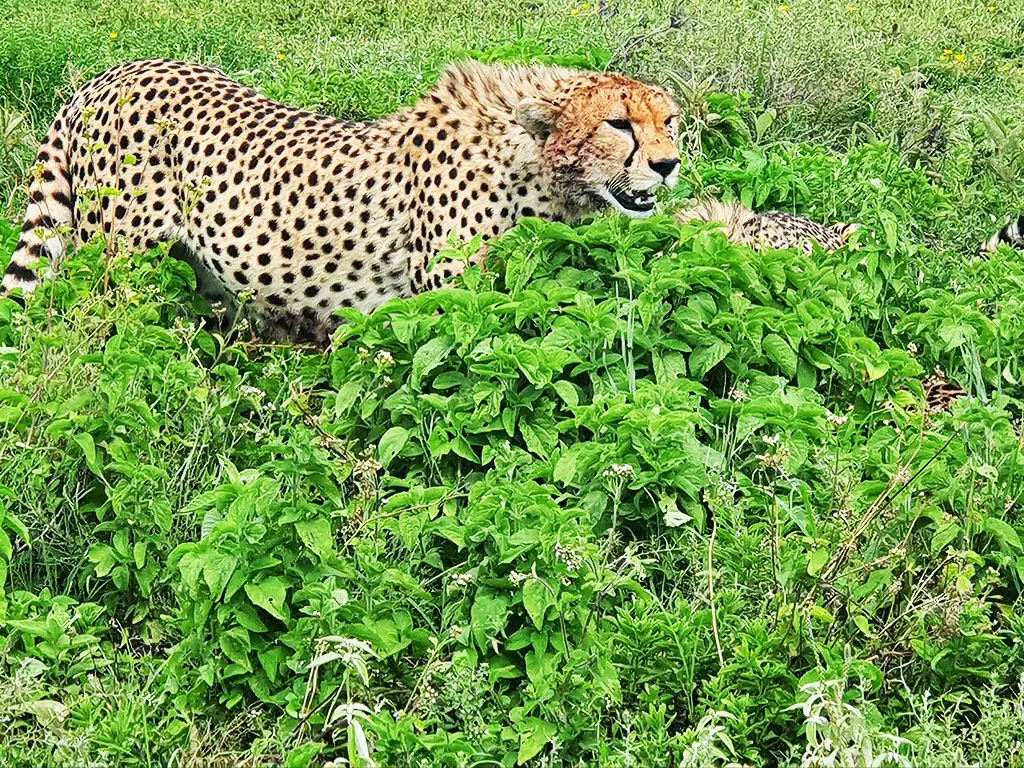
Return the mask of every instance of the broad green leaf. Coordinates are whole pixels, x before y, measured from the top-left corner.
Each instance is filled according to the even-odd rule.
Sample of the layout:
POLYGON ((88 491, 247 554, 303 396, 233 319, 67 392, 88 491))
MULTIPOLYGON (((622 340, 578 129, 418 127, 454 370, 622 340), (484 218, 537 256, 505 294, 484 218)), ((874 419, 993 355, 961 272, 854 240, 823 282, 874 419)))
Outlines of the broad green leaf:
POLYGON ((520 747, 517 757, 517 765, 522 765, 534 758, 557 734, 557 726, 535 718, 525 718, 522 726, 525 730, 520 735, 520 747))
POLYGON ((304 545, 313 551, 321 561, 326 561, 334 552, 334 539, 330 523, 326 518, 316 518, 312 520, 298 522, 294 525, 296 532, 304 545))
POLYGON ((807 573, 812 576, 816 575, 822 569, 829 559, 829 553, 827 549, 820 548, 812 550, 809 554, 807 568, 807 573))
POLYGON ((523 589, 523 603, 535 626, 539 629, 543 628, 545 614, 548 606, 553 604, 553 598, 548 587, 538 579, 532 578, 525 582, 523 589))
POLYGON ((791 378, 796 376, 798 359, 796 353, 787 341, 777 334, 770 334, 764 338, 762 344, 763 348, 768 357, 775 362, 786 375, 791 378))
POLYGON ((579 394, 577 388, 570 382, 563 380, 553 382, 553 386, 559 396, 570 409, 575 409, 579 403, 579 394))
POLYGON ((724 359, 732 349, 732 345, 724 340, 716 338, 712 342, 705 346, 694 350, 690 356, 689 361, 691 376, 695 379, 700 380, 716 365, 724 359))
POLYGON ((324 748, 324 744, 317 742, 313 742, 291 749, 285 759, 285 764, 286 768, 309 768, 313 758, 320 754, 324 748))
POLYGON ((104 577, 108 575, 117 563, 116 557, 113 550, 109 545, 103 544, 95 544, 90 547, 88 555, 90 562, 94 563, 96 575, 100 577, 104 577))
POLYGON ((552 478, 554 481, 565 485, 572 482, 576 472, 577 454, 575 451, 569 451, 561 456, 557 461, 554 468, 552 478))
POLYGON ((1001 541, 1012 546, 1019 551, 1022 547, 1019 537, 1014 528, 1004 521, 1000 519, 991 517, 984 520, 983 529, 987 532, 993 535, 1001 541))
POLYGON ((73 436, 73 440, 82 450, 88 467, 97 476, 102 477, 103 472, 102 467, 98 459, 95 444, 92 435, 88 433, 80 433, 73 436))
POLYGON ((253 604, 261 608, 271 615, 283 621, 288 620, 288 612, 286 602, 287 583, 281 578, 277 576, 269 576, 258 582, 250 582, 245 584, 244 590, 253 604))
POLYGON ((399 426, 394 426, 387 430, 379 441, 377 453, 379 462, 383 467, 387 468, 394 457, 403 449, 409 438, 409 430, 399 426))
POLYGON ((475 598, 471 611, 470 626, 474 639, 481 650, 485 652, 491 652, 490 639, 502 633, 505 628, 508 605, 508 599, 502 595, 485 592, 480 592, 475 598))
POLYGON ((948 522, 939 526, 932 539, 931 548, 933 553, 938 553, 961 535, 962 529, 960 525, 956 523, 948 522))
POLYGON ((356 401, 362 391, 362 383, 358 381, 348 381, 339 388, 335 396, 334 411, 336 416, 343 416, 356 401))
POLYGON ((71 713, 67 706, 57 700, 43 700, 29 701, 21 706, 21 711, 34 716, 40 725, 53 730, 58 730, 71 713))
POLYGON ((237 626, 220 633, 218 640, 221 649, 227 658, 250 672, 252 671, 249 655, 251 644, 248 631, 242 627, 237 626))
POLYGON ((659 499, 658 505, 667 527, 679 527, 692 520, 691 516, 680 510, 675 498, 670 496, 664 496, 659 499))
POLYGON ((141 569, 145 566, 147 550, 147 540, 143 540, 135 543, 133 547, 133 556, 136 567, 141 569))
POLYGON ((214 600, 219 600, 224 587, 228 582, 233 574, 237 564, 236 558, 229 554, 216 551, 209 551, 202 556, 203 570, 203 576, 211 595, 214 600))
POLYGON ((0 525, 12 531, 27 545, 31 546, 31 540, 29 531, 27 527, 15 514, 9 511, 0 503, 0 525))
POLYGON ((871 636, 871 631, 870 624, 868 618, 862 614, 855 614, 853 617, 853 621, 856 627, 866 636, 871 636))
POLYGON ((442 360, 447 356, 453 346, 453 340, 446 336, 439 336, 431 339, 417 350, 413 358, 410 379, 410 386, 415 390, 419 390, 423 377, 439 365, 442 360))

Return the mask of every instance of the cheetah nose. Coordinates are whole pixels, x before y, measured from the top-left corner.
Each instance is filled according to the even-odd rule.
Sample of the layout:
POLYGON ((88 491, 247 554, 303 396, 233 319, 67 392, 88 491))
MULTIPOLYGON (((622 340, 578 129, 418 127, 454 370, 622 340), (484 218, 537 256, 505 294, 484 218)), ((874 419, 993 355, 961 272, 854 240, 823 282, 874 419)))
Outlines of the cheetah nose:
POLYGON ((677 157, 670 157, 658 160, 650 160, 649 164, 651 168, 665 179, 679 166, 681 160, 677 157))

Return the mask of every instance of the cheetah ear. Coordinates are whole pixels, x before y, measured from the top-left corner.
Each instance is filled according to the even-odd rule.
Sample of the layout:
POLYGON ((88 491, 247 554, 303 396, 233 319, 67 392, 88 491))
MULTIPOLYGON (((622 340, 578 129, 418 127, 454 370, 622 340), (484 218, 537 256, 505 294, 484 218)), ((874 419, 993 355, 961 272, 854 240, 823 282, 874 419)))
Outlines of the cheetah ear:
POLYGON ((535 98, 527 98, 520 101, 516 109, 516 120, 535 139, 543 141, 552 133, 558 116, 558 111, 555 105, 547 101, 535 98))

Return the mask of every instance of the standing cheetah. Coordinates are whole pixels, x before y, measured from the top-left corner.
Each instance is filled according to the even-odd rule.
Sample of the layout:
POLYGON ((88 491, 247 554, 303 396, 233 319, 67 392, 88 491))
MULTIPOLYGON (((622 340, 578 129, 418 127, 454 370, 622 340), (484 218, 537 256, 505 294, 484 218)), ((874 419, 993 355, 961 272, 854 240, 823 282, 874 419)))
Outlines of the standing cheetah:
POLYGON ((805 253, 811 254, 814 242, 827 251, 834 251, 843 246, 859 225, 849 223, 839 223, 831 225, 823 225, 805 216, 777 211, 771 211, 759 214, 738 203, 728 203, 710 200, 700 202, 676 215, 683 224, 693 221, 717 222, 723 224, 726 236, 733 242, 746 245, 756 249, 800 247, 805 253))
POLYGON ((38 154, 23 231, 2 284, 5 291, 33 289, 39 279, 32 269, 44 254, 52 267, 61 260, 68 235, 83 242, 99 234, 135 252, 169 239, 184 246, 199 271, 232 294, 250 291, 260 307, 320 323, 341 306, 369 311, 392 297, 409 296, 438 285, 462 270, 464 263, 445 259, 428 270, 429 261, 454 238, 495 237, 527 215, 569 220, 608 205, 631 217, 651 215, 656 184, 674 185, 678 177, 677 106, 664 90, 618 75, 540 66, 492 66, 471 62, 452 66, 415 106, 374 123, 354 123, 281 105, 205 66, 155 59, 112 68, 83 86, 59 112, 38 154))

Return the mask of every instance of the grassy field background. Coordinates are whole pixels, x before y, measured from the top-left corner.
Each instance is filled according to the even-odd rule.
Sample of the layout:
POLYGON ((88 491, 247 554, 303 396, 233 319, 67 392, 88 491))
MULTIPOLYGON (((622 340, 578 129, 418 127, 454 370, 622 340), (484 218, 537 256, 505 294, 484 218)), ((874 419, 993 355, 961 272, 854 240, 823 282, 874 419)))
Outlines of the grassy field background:
POLYGON ((488 271, 471 270, 459 288, 395 303, 344 326, 330 355, 254 342, 244 328, 210 332, 188 268, 154 253, 114 262, 88 245, 24 308, 0 298, 0 765, 21 766, 387 766, 1024 765, 1024 450, 1024 270, 1018 252, 977 259, 976 245, 1024 206, 1024 8, 1016 2, 560 2, 486 3, 475 0, 8 0, 0 9, 0 265, 13 251, 36 142, 63 101, 88 78, 125 59, 169 57, 207 62, 285 102, 347 117, 374 118, 415 100, 454 58, 554 62, 620 70, 673 88, 684 110, 682 183, 664 210, 697 191, 864 225, 857 248, 835 254, 753 253, 663 216, 631 225, 608 215, 574 228, 529 221, 501 241, 488 271), (946 413, 925 412, 925 378, 937 368, 969 391, 946 413))

